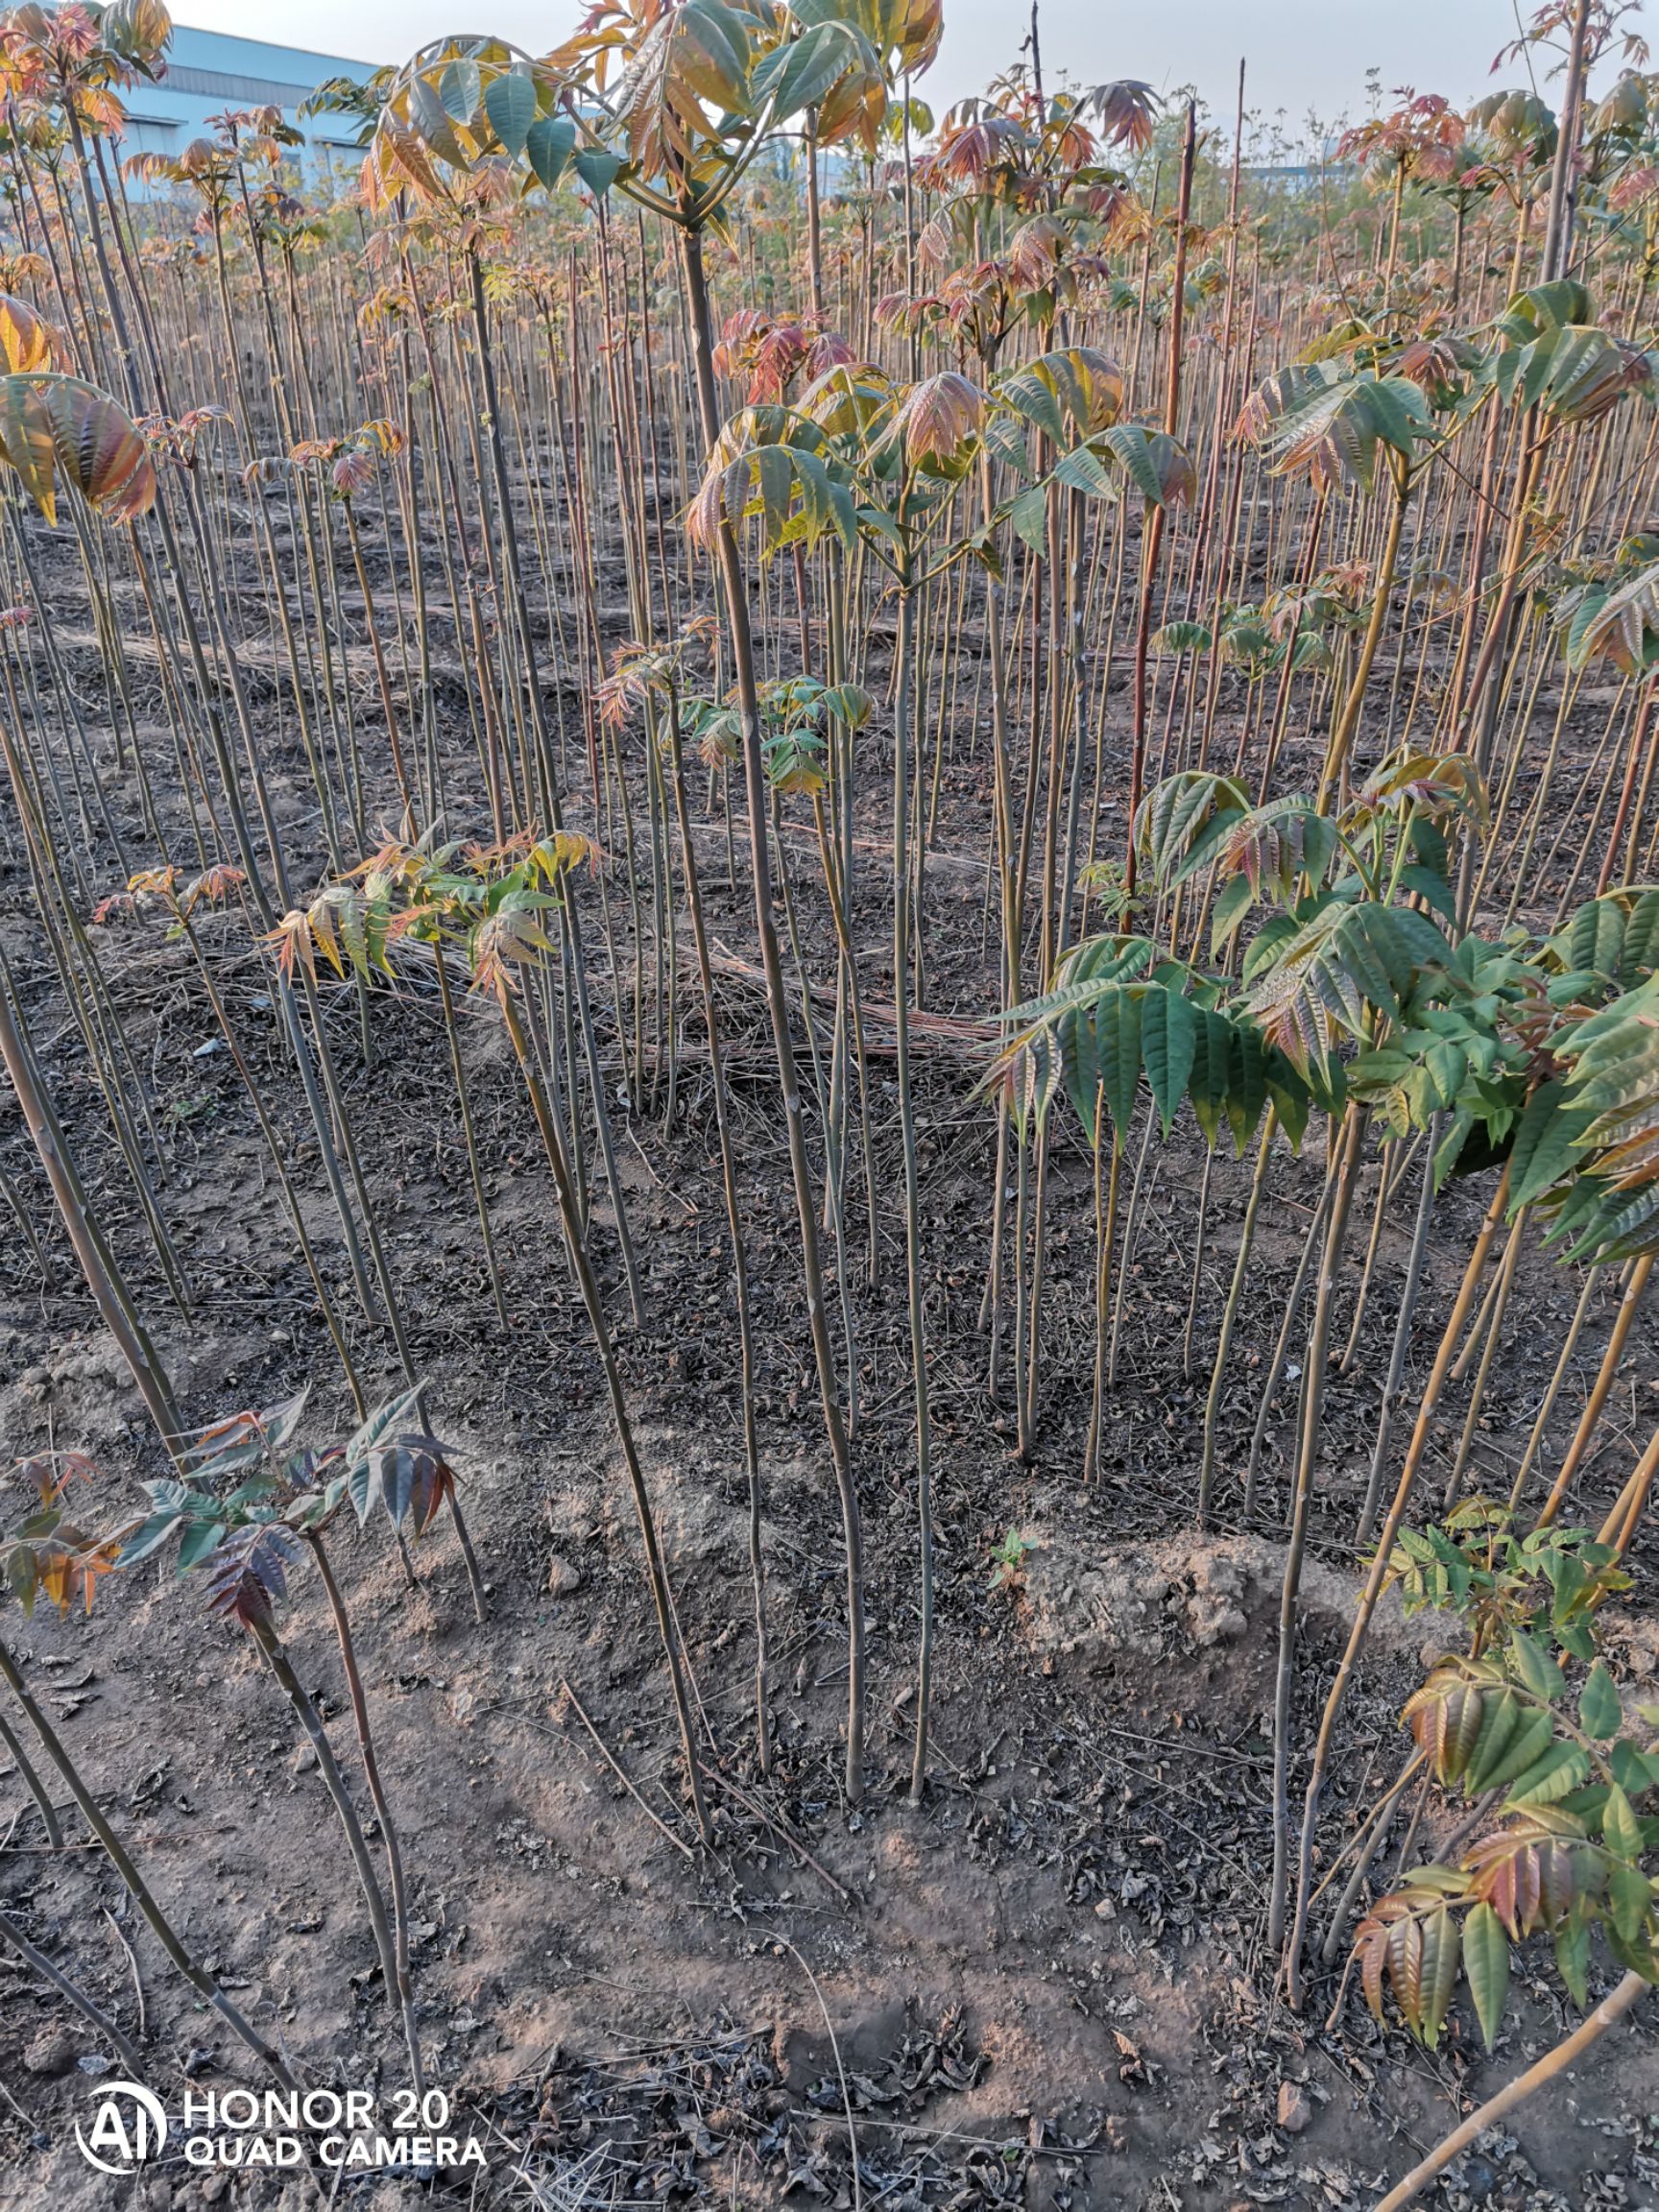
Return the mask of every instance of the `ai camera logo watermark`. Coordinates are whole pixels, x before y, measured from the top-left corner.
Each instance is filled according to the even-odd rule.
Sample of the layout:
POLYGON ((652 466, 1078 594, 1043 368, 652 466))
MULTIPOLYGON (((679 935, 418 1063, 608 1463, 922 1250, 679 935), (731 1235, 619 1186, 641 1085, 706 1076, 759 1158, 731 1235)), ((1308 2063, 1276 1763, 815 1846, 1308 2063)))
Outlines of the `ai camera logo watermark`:
MULTIPOLYGON (((437 2088, 396 2090, 384 2105, 368 2090, 293 2089, 285 2093, 187 2088, 182 2095, 175 2153, 190 2168, 286 2169, 316 2162, 328 2171, 397 2170, 418 2176, 486 2164, 484 2146, 475 2134, 455 2132, 448 2095, 437 2088)), ((77 2146, 94 2169, 119 2178, 132 2177, 143 2164, 158 2156, 169 2139, 169 2118, 159 2099, 149 2089, 131 2081, 110 2081, 100 2087, 89 2130, 75 2123, 77 2146)))
POLYGON ((95 2093, 98 2101, 89 2132, 84 2131, 80 2121, 75 2122, 75 2137, 83 2154, 92 2166, 108 2176, 130 2178, 142 2164, 159 2154, 168 2137, 168 2119, 159 2099, 146 2087, 129 2080, 107 2081, 95 2093))

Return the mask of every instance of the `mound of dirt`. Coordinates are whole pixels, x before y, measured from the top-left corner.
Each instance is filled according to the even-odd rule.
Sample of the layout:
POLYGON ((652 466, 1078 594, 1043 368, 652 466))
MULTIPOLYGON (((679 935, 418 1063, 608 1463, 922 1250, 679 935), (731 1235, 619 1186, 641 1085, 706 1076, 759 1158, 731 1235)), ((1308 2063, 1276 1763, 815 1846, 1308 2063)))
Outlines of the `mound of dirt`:
MULTIPOLYGON (((1089 1560, 1080 1558, 1073 1536, 1040 1519, 1019 1531, 1027 1549, 1022 1563, 1027 1632, 1038 1653, 1133 1654, 1145 1658, 1198 1652, 1240 1641, 1279 1603, 1286 1553, 1285 1545, 1246 1536, 1178 1535, 1105 1545, 1089 1560)), ((1299 1608, 1306 1625, 1346 1633, 1363 1579, 1307 1559, 1300 1579, 1299 1608)), ((1388 1593, 1376 1609, 1371 1633, 1379 1647, 1407 1647, 1423 1642, 1422 1625, 1406 1621, 1397 1595, 1388 1593)))

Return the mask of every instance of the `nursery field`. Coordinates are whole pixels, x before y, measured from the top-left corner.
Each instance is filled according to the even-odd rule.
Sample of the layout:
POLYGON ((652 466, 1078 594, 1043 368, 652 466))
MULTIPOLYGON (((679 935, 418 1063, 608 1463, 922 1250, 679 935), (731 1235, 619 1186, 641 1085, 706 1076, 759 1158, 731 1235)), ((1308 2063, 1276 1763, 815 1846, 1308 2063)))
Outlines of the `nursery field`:
POLYGON ((549 54, 461 35, 312 103, 362 154, 321 172, 279 109, 227 113, 178 154, 134 149, 122 97, 167 69, 160 0, 0 12, 0 2207, 823 2205, 830 2212, 1242 2212, 1246 2206, 1659 2212, 1659 74, 1617 0, 1555 0, 1524 27, 1479 105, 1355 85, 1356 124, 1292 150, 1238 106, 1072 78, 1035 8, 982 98, 932 111, 939 0, 605 0, 549 54))

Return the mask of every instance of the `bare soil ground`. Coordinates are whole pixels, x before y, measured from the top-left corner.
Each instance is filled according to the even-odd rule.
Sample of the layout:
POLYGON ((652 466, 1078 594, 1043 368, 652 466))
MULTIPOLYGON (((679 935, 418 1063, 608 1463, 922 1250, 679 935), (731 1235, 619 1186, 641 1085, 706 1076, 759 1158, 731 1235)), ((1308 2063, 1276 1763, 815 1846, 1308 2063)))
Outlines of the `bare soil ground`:
MULTIPOLYGON (((861 1813, 842 1802, 837 1736, 845 1674, 840 1543, 798 1296, 787 1171, 751 987, 726 980, 755 1291, 779 1751, 770 1782, 755 1773, 741 1433, 714 1132, 706 1088, 683 1081, 678 1118, 617 1107, 625 1193, 648 1314, 621 1342, 720 1779, 720 1846, 692 1864, 615 1779, 570 1695, 656 1815, 678 1815, 671 1722, 626 1494, 530 1118, 492 1021, 469 1018, 469 1048, 515 1329, 502 1333, 483 1276, 434 997, 418 982, 374 997, 373 1067, 358 1060, 350 993, 329 1014, 438 1429, 453 1448, 491 1596, 480 1628, 447 1528, 417 1550, 414 1590, 380 1527, 338 1551, 417 1900, 420 2018, 435 2074, 491 2152, 477 2205, 713 2202, 864 2208, 1365 2206, 1467 2107, 1559 2035, 1568 2014, 1542 1960, 1527 1959, 1512 2026, 1490 2061, 1461 2014, 1435 2056, 1377 2029, 1334 1971, 1297 2017, 1278 2000, 1262 1942, 1271 1685, 1293 1378, 1270 1422, 1260 1528, 1238 1527, 1238 1478, 1314 1175, 1287 1167, 1246 1303, 1230 1386, 1218 1535, 1191 1531, 1203 1385, 1245 1190, 1238 1169, 1216 1165, 1190 1376, 1182 1360, 1201 1163, 1194 1140, 1155 1157, 1098 1484, 1080 1479, 1093 1347, 1089 1160, 1062 1143, 1052 1170, 1044 1429, 1030 1466, 986 1396, 979 1313, 995 1131, 963 1052, 923 1055, 920 1108, 939 1459, 939 1647, 933 1787, 920 1810, 905 1804, 918 1594, 900 1224, 884 1220, 879 1280, 851 1285, 862 1415, 854 1453, 870 1549, 872 1793, 861 1813), (990 1553, 1012 1527, 1029 1547, 1005 1581, 990 1553)), ((317 2080, 396 2082, 396 2039, 358 1891, 321 1782, 258 1656, 160 1562, 110 1580, 90 1620, 6 1614, 6 1629, 169 1910, 246 2009, 317 2080)), ((20 854, 6 850, 0 932, 72 1142, 148 1305, 184 1404, 203 1418, 314 1383, 312 1433, 349 1426, 349 1409, 242 1096, 180 950, 129 923, 99 942, 166 1139, 165 1210, 191 1268, 192 1318, 168 1313, 86 1066, 36 936, 20 854)), ((106 2182, 74 2148, 94 2039, 9 1959, 0 1959, 0 2206, 23 2208, 325 2204, 329 2178, 194 2176, 180 2163, 106 2182)), ((1556 2212, 1659 2206, 1659 2014, 1649 2002, 1582 2075, 1457 2168, 1440 2204, 1556 2212)), ((118 2012, 203 2084, 245 2080, 236 2047, 167 1968, 95 1850, 47 1854, 15 1775, 0 1773, 0 1902, 118 2012)), ((0 1455, 71 1445, 93 1455, 113 1513, 156 1462, 133 1395, 59 1244, 50 1288, 12 1237, 0 1247, 0 1455)), ((1303 1628, 1299 1725, 1315 1719, 1356 1586, 1346 1545, 1367 1461, 1408 1222, 1385 1230, 1359 1369, 1333 1382, 1303 1628)), ((931 888, 929 1005, 972 1017, 992 1003, 976 866, 988 820, 983 779, 950 766, 931 888)), ((1565 1331, 1576 1286, 1528 1263, 1478 1451, 1479 1480, 1503 1483, 1565 1331)), ((1398 1712, 1435 1623, 1389 1621, 1345 1725, 1334 1801, 1363 1804, 1398 1768, 1398 1712)), ((1656 1409, 1654 1343, 1644 1333, 1583 1491, 1609 1499, 1656 1409)), ((258 959, 230 922, 218 943, 232 1015, 279 1096, 284 1065, 258 959)), ((344 1695, 322 1605, 304 1591, 288 1624, 305 1682, 344 1723, 344 1695)), ((1651 1681, 1659 1661, 1649 1541, 1617 1651, 1626 1681, 1651 1681)), ((45 1191, 10 1102, 0 1108, 0 1156, 46 1233, 45 1191)), ((110 810, 142 854, 138 815, 107 734, 90 737, 110 810)), ((1446 1291, 1484 1198, 1457 1195, 1434 1266, 1446 1291)), ((749 945, 743 884, 711 894, 713 930, 740 962, 749 945)), ((277 806, 301 835, 307 791, 293 747, 273 758, 277 806)), ((425 2185, 369 2176, 337 2184, 342 2206, 411 2201, 425 2185)), ((855 918, 879 997, 886 924, 873 893, 855 918)), ((891 1089, 877 1101, 883 1187, 899 1178, 891 1089)), ((99 889, 118 887, 120 862, 102 832, 84 858, 99 889)), ((1456 1446, 1461 1398, 1437 1437, 1428 1490, 1456 1446)), ((1431 1358, 1445 1298, 1429 1300, 1412 1372, 1431 1358)), ((393 1388, 390 1349, 362 1334, 365 1367, 393 1388)), ((1413 1855, 1456 1816, 1431 1801, 1413 1855)), ((1610 1302, 1585 1338, 1582 1373, 1598 1358, 1610 1302)), ((90 692, 100 668, 89 649, 68 662, 90 692)))

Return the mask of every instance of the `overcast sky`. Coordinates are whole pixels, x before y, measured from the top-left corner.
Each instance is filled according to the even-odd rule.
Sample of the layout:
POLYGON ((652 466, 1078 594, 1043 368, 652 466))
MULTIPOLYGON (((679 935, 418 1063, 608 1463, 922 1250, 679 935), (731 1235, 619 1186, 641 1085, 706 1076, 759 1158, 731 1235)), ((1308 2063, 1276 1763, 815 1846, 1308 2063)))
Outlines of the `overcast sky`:
MULTIPOLYGON (((1501 83, 1521 82, 1526 65, 1512 62, 1494 80, 1491 60, 1517 29, 1513 0, 1041 0, 1040 27, 1046 78, 1067 71, 1084 84, 1118 77, 1141 78, 1166 89, 1192 82, 1220 115, 1231 117, 1239 59, 1247 61, 1247 105, 1266 117, 1283 108, 1293 132, 1311 108, 1323 122, 1365 110, 1365 71, 1377 66, 1382 84, 1444 92, 1460 105, 1501 83)), ((541 52, 568 34, 582 12, 580 0, 176 0, 180 21, 373 61, 402 60, 422 40, 460 31, 496 32, 541 52)), ((916 89, 941 111, 1015 60, 1028 20, 1026 0, 945 0, 948 29, 942 57, 916 89)))

